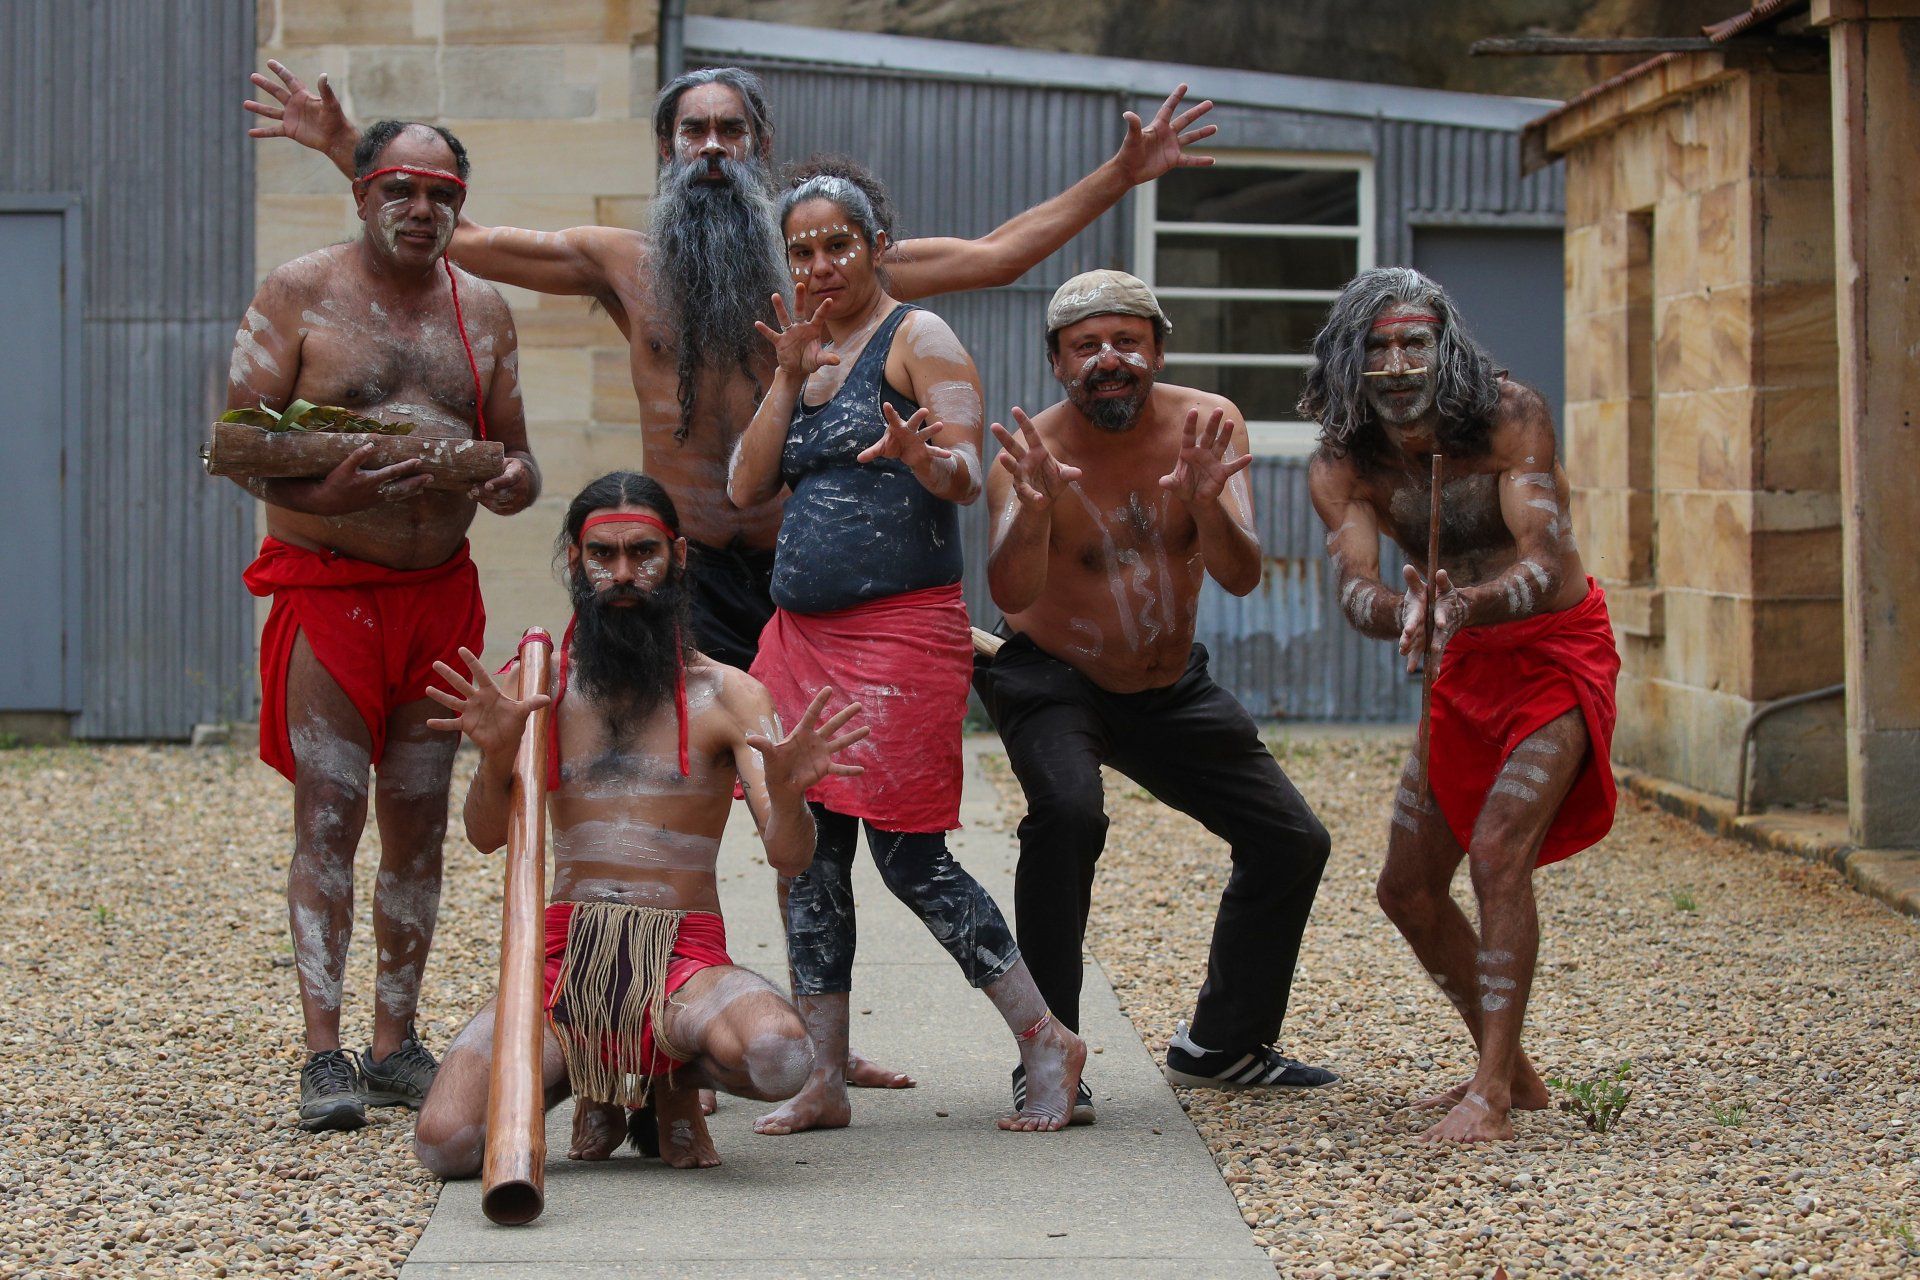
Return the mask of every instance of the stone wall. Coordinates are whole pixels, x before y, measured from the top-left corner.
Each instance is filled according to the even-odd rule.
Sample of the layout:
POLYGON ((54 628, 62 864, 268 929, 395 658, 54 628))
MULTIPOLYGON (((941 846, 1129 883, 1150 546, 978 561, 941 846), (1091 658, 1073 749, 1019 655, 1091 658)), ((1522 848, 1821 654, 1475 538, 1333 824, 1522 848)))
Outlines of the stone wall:
MULTIPOLYGON (((1629 114, 1574 145, 1567 155, 1567 465, 1574 484, 1575 525, 1588 568, 1608 589, 1623 649, 1617 760, 1717 794, 1734 792, 1741 725, 1759 703, 1842 680, 1842 585, 1829 94, 1824 73, 1785 74, 1763 65, 1729 71, 1629 114)), ((1755 799, 1779 803, 1845 796, 1842 705, 1838 699, 1776 716, 1759 731, 1755 799)))
MULTIPOLYGON (((258 0, 259 59, 277 58, 311 81, 324 69, 358 124, 388 116, 444 123, 467 145, 474 165, 466 213, 482 223, 554 230, 591 223, 641 227, 654 185, 655 155, 648 117, 656 80, 656 2, 641 0, 258 0)), ((626 344, 615 326, 583 299, 557 298, 503 286, 518 328, 524 395, 532 446, 544 472, 545 496, 533 508, 507 520, 481 510, 471 533, 489 613, 487 649, 496 658, 510 651, 524 627, 537 621, 557 631, 566 618, 565 597, 551 569, 551 549, 567 499, 594 475, 642 463, 637 405, 628 373, 626 344)), ((300 254, 359 234, 347 184, 327 161, 288 142, 260 143, 256 182, 258 275, 300 254)))

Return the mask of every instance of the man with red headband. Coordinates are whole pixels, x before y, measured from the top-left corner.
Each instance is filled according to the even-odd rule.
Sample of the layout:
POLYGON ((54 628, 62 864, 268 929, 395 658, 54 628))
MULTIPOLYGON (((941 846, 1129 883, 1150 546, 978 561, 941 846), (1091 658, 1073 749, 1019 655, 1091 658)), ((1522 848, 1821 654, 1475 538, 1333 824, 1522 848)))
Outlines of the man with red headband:
MULTIPOLYGON (((573 1158, 606 1159, 630 1132, 640 1148, 682 1168, 718 1165, 697 1097, 703 1085, 768 1102, 789 1098, 805 1083, 814 1062, 807 1029, 792 1004, 759 975, 734 965, 727 953, 714 867, 738 780, 775 873, 797 876, 813 861, 815 830, 804 792, 827 777, 861 772, 833 758, 868 735, 841 729, 861 709, 854 703, 822 722, 825 689, 783 737, 768 692, 747 675, 691 649, 687 555, 672 501, 650 477, 621 471, 596 479, 570 503, 561 536, 575 614, 557 653, 547 792, 555 868, 547 924, 545 1085, 548 1104, 576 1095, 573 1158)), ((466 733, 482 753, 464 811, 468 836, 483 851, 506 842, 511 770, 527 717, 548 695, 520 698, 498 686, 470 650, 461 650, 464 672, 438 664, 444 687, 430 692, 453 713, 430 724, 466 733)), ((444 1178, 472 1177, 481 1166, 493 1022, 491 1003, 456 1037, 419 1119, 414 1142, 423 1164, 444 1178)))
POLYGON ((1429 975, 1460 1014, 1480 1054, 1472 1079, 1414 1105, 1446 1112, 1424 1135, 1430 1140, 1482 1141, 1512 1138, 1509 1110, 1545 1108, 1549 1093, 1519 1043, 1539 944, 1532 872, 1598 842, 1610 828, 1616 799, 1609 760, 1618 659, 1603 594, 1584 569, 1573 531, 1550 411, 1540 395, 1505 376, 1464 330, 1449 295, 1416 270, 1396 266, 1363 272, 1344 289, 1317 338, 1299 409, 1322 427, 1309 478, 1349 622, 1365 634, 1397 641, 1412 673, 1429 645, 1437 667, 1432 694, 1428 777, 1410 757, 1396 794, 1377 896, 1429 975), (1439 553, 1429 620, 1424 575, 1408 564, 1400 590, 1382 580, 1379 535, 1424 564, 1431 521, 1432 457, 1442 454, 1439 553), (1478 933, 1449 893, 1461 858, 1468 859, 1480 920, 1478 933))
POLYGON ((282 409, 297 399, 411 426, 417 436, 496 439, 508 449, 506 473, 468 492, 426 489, 432 478, 417 459, 373 469, 363 448, 319 479, 241 482, 268 505, 268 536, 245 578, 251 592, 275 600, 261 640, 260 756, 294 783, 295 837, 287 896, 309 1056, 302 1072, 301 1127, 358 1128, 368 1105, 420 1105, 436 1066, 411 1026, 437 915, 450 771, 457 740, 427 728, 432 663, 481 644, 485 617, 465 536, 480 504, 503 516, 521 511, 538 495, 538 474, 525 437, 513 320, 496 289, 449 264, 444 255, 464 198, 468 161, 457 139, 443 129, 383 120, 356 146, 354 193, 364 235, 279 267, 264 280, 234 340, 228 406, 282 409), (367 813, 370 770, 382 851, 372 910, 378 961, 371 1048, 356 1061, 340 1044, 341 987, 353 917, 353 864, 367 813))

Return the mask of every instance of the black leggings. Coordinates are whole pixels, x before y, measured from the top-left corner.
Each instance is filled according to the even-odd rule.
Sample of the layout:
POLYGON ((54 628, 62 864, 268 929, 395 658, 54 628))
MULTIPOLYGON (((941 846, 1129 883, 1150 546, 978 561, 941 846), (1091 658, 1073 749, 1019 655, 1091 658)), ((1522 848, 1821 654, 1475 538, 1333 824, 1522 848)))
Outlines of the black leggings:
MULTIPOLYGON (((943 832, 911 833, 884 831, 866 822, 868 846, 888 889, 915 912, 938 942, 953 956, 972 986, 984 987, 1005 974, 1019 959, 1019 951, 1001 913, 981 885, 952 858, 943 832)), ((856 940, 852 871, 860 820, 810 803, 816 825, 815 856, 810 868, 790 882, 787 910, 787 944, 795 996, 850 992, 856 940)))

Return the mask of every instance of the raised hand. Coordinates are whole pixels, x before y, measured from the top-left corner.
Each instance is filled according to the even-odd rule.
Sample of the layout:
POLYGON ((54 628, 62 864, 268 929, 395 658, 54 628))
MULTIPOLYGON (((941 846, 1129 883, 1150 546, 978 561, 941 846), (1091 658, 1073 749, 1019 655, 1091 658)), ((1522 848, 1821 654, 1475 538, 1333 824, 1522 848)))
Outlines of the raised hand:
POLYGON ((470 672, 464 677, 443 661, 432 664, 437 675, 449 685, 451 692, 429 685, 425 693, 455 714, 451 716, 426 720, 429 728, 466 734, 487 758, 511 757, 518 748, 527 719, 536 710, 551 703, 551 696, 541 692, 524 699, 514 699, 501 690, 474 653, 463 647, 457 651, 470 672))
POLYGON ((1175 167, 1204 167, 1214 164, 1213 156, 1187 154, 1184 149, 1217 133, 1217 127, 1211 124, 1194 128, 1194 123, 1213 108, 1209 99, 1174 115, 1188 91, 1187 84, 1180 84, 1155 113, 1152 123, 1143 127, 1137 113, 1124 112, 1127 134, 1115 156, 1115 162, 1131 184, 1136 185, 1156 179, 1175 167))
POLYGON ((249 76, 251 84, 275 101, 271 104, 248 100, 242 107, 268 122, 248 129, 250 138, 288 138, 313 149, 334 156, 344 140, 349 151, 358 134, 331 87, 326 72, 318 77, 318 92, 310 91, 304 81, 279 61, 269 60, 267 66, 279 80, 278 84, 256 71, 249 76))
POLYGON ((1056 461, 1050 454, 1030 420, 1019 407, 1011 411, 1020 434, 1016 435, 998 422, 990 424, 990 429, 1003 448, 996 460, 1012 477, 1016 498, 1024 506, 1036 512, 1048 510, 1071 483, 1080 479, 1081 469, 1056 461))
MULTIPOLYGON (((1399 641, 1399 651, 1407 657, 1406 671, 1410 674, 1420 671, 1427 648, 1426 585, 1423 575, 1412 565, 1406 565, 1403 572, 1406 589, 1402 606, 1402 631, 1399 641)), ((1430 648, 1432 661, 1438 662, 1448 641, 1466 622, 1467 602, 1460 590, 1452 584, 1446 569, 1439 569, 1434 576, 1434 617, 1436 622, 1430 648)))
POLYGON ((1173 470, 1158 482, 1190 507, 1217 502, 1230 479, 1252 463, 1251 453, 1228 458, 1235 424, 1224 418, 1223 410, 1217 408, 1212 411, 1204 428, 1200 426, 1198 408, 1188 410, 1183 429, 1182 444, 1173 470))
MULTIPOLYGON (((773 295, 772 302, 776 317, 781 327, 777 330, 756 319, 755 328, 774 346, 779 369, 804 379, 823 366, 840 364, 840 355, 823 351, 827 333, 824 318, 834 299, 823 299, 804 320, 796 320, 789 312, 783 296, 773 295)), ((794 314, 806 314, 807 284, 803 280, 795 288, 794 314)))
POLYGON ((835 756, 868 737, 870 730, 866 725, 847 733, 839 732, 863 707, 854 702, 823 722, 819 718, 832 692, 831 686, 822 687, 792 731, 777 741, 766 734, 746 734, 745 743, 761 753, 766 784, 770 792, 802 793, 828 776, 859 776, 864 767, 835 761, 835 756))
POLYGON ((904 422, 890 403, 882 403, 884 430, 882 438, 856 456, 858 462, 867 463, 883 459, 896 459, 919 475, 930 460, 944 460, 953 458, 952 451, 932 442, 946 424, 931 419, 926 408, 919 408, 904 422))

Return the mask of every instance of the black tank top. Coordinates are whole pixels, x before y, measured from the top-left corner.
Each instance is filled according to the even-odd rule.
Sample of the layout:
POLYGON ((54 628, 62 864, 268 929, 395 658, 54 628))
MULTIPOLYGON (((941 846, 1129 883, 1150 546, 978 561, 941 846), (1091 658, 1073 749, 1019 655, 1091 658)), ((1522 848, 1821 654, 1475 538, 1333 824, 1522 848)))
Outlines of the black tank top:
POLYGON ((902 593, 960 582, 963 566, 956 504, 932 495, 896 458, 861 464, 856 455, 884 436, 883 400, 905 421, 919 406, 885 382, 885 364, 898 327, 916 307, 902 303, 882 321, 835 395, 817 408, 797 403, 782 452, 782 478, 791 489, 778 539, 772 585, 773 602, 792 613, 823 613, 902 593))

